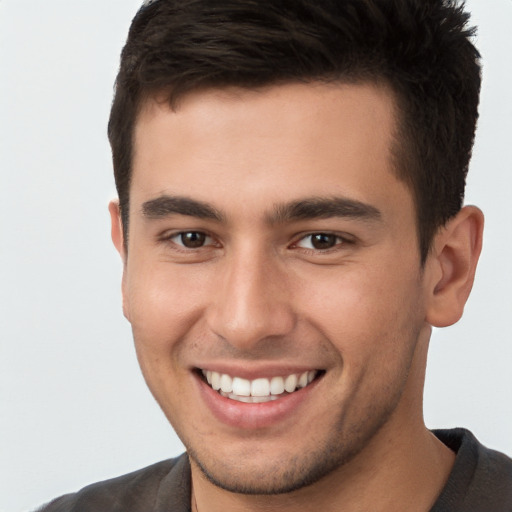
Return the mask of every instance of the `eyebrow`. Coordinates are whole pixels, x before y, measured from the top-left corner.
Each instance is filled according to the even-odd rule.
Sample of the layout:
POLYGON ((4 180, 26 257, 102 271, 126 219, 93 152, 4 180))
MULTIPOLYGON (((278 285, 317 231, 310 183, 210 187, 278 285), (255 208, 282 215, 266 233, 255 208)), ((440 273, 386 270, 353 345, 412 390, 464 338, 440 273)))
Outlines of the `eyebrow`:
POLYGON ((274 210, 268 219, 270 223, 283 223, 291 221, 321 219, 336 217, 348 218, 367 221, 373 221, 380 220, 382 216, 380 210, 373 206, 356 200, 342 197, 312 197, 285 204, 275 206, 274 210))
POLYGON ((142 209, 143 216, 150 219, 158 219, 177 214, 204 219, 214 220, 220 222, 224 221, 224 216, 218 210, 208 203, 191 199, 185 197, 165 195, 143 202, 142 209))
MULTIPOLYGON (((302 220, 325 219, 335 217, 349 218, 367 221, 381 220, 381 212, 374 206, 352 199, 341 197, 310 197, 288 203, 274 205, 272 212, 267 217, 267 223, 276 224, 302 220)), ((142 208, 143 216, 149 219, 159 219, 174 215, 183 215, 203 219, 213 220, 219 222, 225 222, 226 216, 209 203, 180 196, 163 195, 143 203, 142 208)))

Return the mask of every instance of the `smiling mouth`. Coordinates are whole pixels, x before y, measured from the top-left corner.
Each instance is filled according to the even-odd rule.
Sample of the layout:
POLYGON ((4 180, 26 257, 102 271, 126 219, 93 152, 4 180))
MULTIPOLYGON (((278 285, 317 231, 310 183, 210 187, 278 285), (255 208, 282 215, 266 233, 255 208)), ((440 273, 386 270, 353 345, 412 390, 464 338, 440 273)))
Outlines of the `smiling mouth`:
POLYGON ((229 399, 241 402, 250 403, 263 403, 277 400, 296 392, 308 386, 326 372, 319 370, 311 370, 300 373, 296 373, 283 376, 277 376, 270 378, 258 378, 250 380, 213 371, 200 369, 199 372, 203 379, 213 390, 218 392, 222 396, 229 399))

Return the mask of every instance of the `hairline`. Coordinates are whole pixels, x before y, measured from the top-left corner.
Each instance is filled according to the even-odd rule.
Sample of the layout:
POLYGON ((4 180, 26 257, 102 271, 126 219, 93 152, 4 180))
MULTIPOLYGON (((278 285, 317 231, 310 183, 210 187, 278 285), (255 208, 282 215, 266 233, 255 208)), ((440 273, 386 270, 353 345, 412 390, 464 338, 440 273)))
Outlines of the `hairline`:
POLYGON ((275 87, 297 84, 312 85, 372 85, 387 92, 392 103, 393 117, 393 132, 390 138, 389 156, 393 174, 400 181, 405 184, 413 199, 418 249, 420 254, 422 268, 432 247, 433 233, 429 237, 429 243, 427 247, 423 239, 420 218, 420 198, 414 183, 413 172, 406 169, 412 165, 419 165, 418 158, 414 153, 407 128, 408 120, 405 95, 400 93, 390 79, 376 72, 361 73, 353 75, 349 74, 340 76, 268 81, 257 86, 227 83, 222 85, 211 84, 202 84, 190 87, 177 93, 171 85, 154 88, 143 89, 138 95, 131 131, 129 180, 126 188, 127 194, 125 204, 120 204, 120 209, 125 252, 128 256, 129 225, 131 189, 133 176, 136 145, 135 140, 136 129, 142 112, 151 101, 167 104, 174 113, 179 110, 181 102, 192 95, 205 92, 233 90, 262 92, 275 87))

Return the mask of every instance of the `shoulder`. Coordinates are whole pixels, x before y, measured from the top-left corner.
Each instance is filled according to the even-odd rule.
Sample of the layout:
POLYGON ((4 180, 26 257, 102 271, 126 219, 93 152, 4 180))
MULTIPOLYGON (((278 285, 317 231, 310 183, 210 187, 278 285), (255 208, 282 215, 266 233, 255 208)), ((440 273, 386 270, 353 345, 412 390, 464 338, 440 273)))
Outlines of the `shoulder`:
POLYGON ((473 483, 471 491, 468 495, 468 500, 472 500, 476 504, 480 498, 482 506, 487 505, 490 499, 495 505, 496 509, 501 511, 508 510, 512 511, 512 460, 504 454, 486 447, 478 442, 478 463, 475 471, 473 483), (491 491, 492 496, 488 496, 491 491))
POLYGON ((125 475, 90 485, 75 493, 65 495, 42 507, 38 512, 98 512, 102 511, 116 512, 150 512, 158 509, 158 503, 162 501, 174 501, 178 503, 188 503, 190 492, 190 474, 188 458, 185 454, 179 457, 163 461, 125 475))
POLYGON ((435 431, 435 435, 456 453, 456 459, 448 481, 438 503, 445 505, 450 504, 449 508, 435 508, 432 510, 468 511, 497 512, 512 511, 512 460, 504 454, 486 447, 477 440, 472 433, 467 430, 458 428, 458 429, 435 431))

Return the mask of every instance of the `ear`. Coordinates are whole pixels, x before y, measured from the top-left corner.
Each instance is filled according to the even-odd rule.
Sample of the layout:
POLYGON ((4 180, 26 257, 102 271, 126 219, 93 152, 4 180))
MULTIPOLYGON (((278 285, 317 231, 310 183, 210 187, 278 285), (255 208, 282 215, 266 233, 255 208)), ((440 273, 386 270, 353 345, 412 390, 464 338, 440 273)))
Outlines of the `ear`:
POLYGON ((122 220, 120 212, 119 201, 117 200, 112 200, 109 204, 109 211, 111 219, 111 237, 114 245, 121 257, 123 264, 122 289, 123 311, 124 316, 129 320, 129 310, 126 290, 127 286, 126 284, 127 278, 127 257, 125 247, 124 234, 122 220))
POLYGON ((123 228, 121 216, 120 211, 119 202, 116 198, 116 200, 111 200, 108 207, 110 215, 111 221, 111 237, 114 245, 116 249, 119 253, 122 259, 124 265, 126 260, 125 256, 124 239, 123 228))
POLYGON ((430 277, 429 282, 427 312, 426 321, 431 325, 438 327, 444 327, 456 323, 462 316, 465 304, 471 291, 482 245, 484 218, 481 210, 473 206, 466 206, 435 235, 433 246, 426 263, 430 277))

